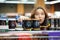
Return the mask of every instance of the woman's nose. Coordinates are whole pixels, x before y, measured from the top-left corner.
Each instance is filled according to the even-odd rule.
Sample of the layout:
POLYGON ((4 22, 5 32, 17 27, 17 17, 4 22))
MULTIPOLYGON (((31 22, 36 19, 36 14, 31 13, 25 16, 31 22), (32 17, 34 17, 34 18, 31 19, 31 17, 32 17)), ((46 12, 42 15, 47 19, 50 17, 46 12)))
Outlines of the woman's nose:
POLYGON ((41 18, 41 15, 39 15, 39 18, 41 18))

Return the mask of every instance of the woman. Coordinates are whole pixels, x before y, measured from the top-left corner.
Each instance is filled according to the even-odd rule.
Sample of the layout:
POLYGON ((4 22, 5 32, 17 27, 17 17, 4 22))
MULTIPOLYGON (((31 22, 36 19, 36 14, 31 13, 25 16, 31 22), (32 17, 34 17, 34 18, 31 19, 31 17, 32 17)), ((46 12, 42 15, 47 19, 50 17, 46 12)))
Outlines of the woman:
POLYGON ((45 10, 41 7, 36 7, 38 8, 33 9, 31 17, 33 19, 39 19, 41 27, 42 26, 46 26, 47 24, 47 20, 48 16, 45 10))

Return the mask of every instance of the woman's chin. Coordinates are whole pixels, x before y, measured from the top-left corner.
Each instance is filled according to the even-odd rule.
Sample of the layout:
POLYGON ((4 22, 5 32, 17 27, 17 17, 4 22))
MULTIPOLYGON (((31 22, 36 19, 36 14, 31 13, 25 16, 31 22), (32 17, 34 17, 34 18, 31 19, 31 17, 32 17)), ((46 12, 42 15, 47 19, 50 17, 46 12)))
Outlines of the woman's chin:
POLYGON ((43 22, 40 22, 41 25, 43 22))

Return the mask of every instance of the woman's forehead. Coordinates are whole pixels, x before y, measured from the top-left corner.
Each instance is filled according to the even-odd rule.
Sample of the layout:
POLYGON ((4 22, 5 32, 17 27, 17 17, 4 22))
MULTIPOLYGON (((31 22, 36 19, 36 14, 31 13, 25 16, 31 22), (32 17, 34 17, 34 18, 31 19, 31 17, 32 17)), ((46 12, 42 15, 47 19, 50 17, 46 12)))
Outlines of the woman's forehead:
POLYGON ((37 9, 36 12, 39 13, 44 13, 43 9, 37 9))

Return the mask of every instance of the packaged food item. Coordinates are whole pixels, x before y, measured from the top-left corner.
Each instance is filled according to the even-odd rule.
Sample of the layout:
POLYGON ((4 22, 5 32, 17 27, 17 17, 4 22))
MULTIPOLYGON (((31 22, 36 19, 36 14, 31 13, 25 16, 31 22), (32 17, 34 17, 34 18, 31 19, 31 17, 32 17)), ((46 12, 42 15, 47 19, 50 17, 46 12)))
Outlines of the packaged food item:
POLYGON ((8 32, 8 22, 7 17, 2 15, 0 18, 0 33, 7 32, 8 32))
POLYGON ((22 23, 22 22, 17 20, 17 24, 15 30, 20 30, 18 31, 22 30, 21 31, 23 30, 22 23))
POLYGON ((32 35, 33 34, 27 33, 21 33, 17 36, 19 36, 18 40, 32 40, 32 37, 31 39, 32 35))
POLYGON ((35 28, 39 28, 40 26, 39 20, 37 19, 32 19, 32 27, 35 28))
POLYGON ((8 22, 9 30, 15 30, 16 26, 16 22, 18 14, 12 13, 7 13, 6 16, 7 14, 8 22))
POLYGON ((33 31, 40 31, 40 21, 37 19, 32 19, 32 23, 33 31))
POLYGON ((60 27, 60 17, 58 20, 58 27, 60 27))
MULTIPOLYGON (((23 20, 22 25, 23 28, 31 30, 36 30, 34 29, 38 30, 36 29, 40 27, 40 25, 39 20, 35 19, 26 19, 28 20, 23 20)), ((37 29, 39 30, 41 29, 37 29)))
POLYGON ((23 28, 32 28, 32 20, 30 19, 26 20, 23 20, 23 25, 22 23, 23 28))
POLYGON ((50 25, 49 28, 50 26, 49 30, 54 30, 54 18, 48 18, 48 24, 50 25))
POLYGON ((16 25, 16 20, 10 20, 8 21, 9 29, 15 29, 16 25))

